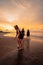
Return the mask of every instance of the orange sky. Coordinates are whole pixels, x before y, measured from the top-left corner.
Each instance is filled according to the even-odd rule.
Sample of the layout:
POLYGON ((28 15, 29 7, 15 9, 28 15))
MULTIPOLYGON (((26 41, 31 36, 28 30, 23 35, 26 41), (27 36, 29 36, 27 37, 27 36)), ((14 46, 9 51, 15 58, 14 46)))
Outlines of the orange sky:
POLYGON ((13 29, 11 30, 15 29, 12 27, 17 24, 20 28, 24 28, 23 27, 26 29, 30 28, 28 29, 32 30, 36 30, 37 29, 38 30, 43 29, 43 1, 41 0, 0 0, 0 30, 9 30, 13 29))

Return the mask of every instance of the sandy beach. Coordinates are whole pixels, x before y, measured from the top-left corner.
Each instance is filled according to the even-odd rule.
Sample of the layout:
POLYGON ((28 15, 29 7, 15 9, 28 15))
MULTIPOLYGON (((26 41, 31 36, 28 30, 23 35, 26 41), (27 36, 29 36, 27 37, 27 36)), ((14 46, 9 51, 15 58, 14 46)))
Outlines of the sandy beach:
POLYGON ((26 38, 24 38, 23 43, 22 41, 24 48, 24 50, 20 51, 17 49, 17 39, 14 37, 7 37, 3 36, 2 38, 0 35, 0 65, 43 65, 43 39, 36 38, 32 38, 32 37, 28 39, 26 38))
POLYGON ((0 65, 43 65, 43 0, 0 0, 0 65), (17 39, 18 36, 19 39, 17 39), (22 38, 23 40, 21 40, 22 38), (22 43, 20 42, 22 41, 22 43))

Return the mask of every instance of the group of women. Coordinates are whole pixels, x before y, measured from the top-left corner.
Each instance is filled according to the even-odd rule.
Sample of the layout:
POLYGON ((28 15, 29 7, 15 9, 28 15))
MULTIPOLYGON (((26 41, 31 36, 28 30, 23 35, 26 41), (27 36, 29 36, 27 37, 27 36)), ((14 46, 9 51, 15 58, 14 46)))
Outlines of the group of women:
MULTIPOLYGON (((24 27, 21 31, 18 26, 19 25, 15 25, 14 27, 16 31, 16 35, 18 44, 17 48, 20 50, 23 50, 23 45, 22 43, 25 33, 24 27)), ((30 35, 30 33, 28 29, 27 31, 27 34, 26 34, 28 38, 30 35)))

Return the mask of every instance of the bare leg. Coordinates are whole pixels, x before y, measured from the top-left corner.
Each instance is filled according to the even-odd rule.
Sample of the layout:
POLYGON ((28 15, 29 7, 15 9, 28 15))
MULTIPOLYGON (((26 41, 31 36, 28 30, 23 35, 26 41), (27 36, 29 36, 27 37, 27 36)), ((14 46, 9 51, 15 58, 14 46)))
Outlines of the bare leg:
POLYGON ((23 49, 22 39, 20 39, 20 48, 23 49))
POLYGON ((18 43, 19 47, 17 48, 22 49, 23 49, 22 40, 20 39, 18 39, 18 43))

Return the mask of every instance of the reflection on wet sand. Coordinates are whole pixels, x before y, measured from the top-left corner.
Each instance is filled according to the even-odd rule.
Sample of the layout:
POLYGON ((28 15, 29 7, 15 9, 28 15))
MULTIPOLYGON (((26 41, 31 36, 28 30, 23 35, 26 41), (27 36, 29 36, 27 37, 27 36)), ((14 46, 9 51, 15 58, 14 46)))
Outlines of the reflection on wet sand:
POLYGON ((17 58, 16 62, 17 60, 16 65, 22 65, 23 61, 23 50, 18 50, 17 57, 17 58))
POLYGON ((23 47, 24 45, 24 50, 17 50, 17 46, 16 48, 17 44, 16 38, 10 37, 6 38, 8 37, 3 37, 3 39, 0 39, 0 59, 1 57, 0 61, 0 65, 43 65, 43 40, 42 40, 38 38, 37 39, 35 38, 31 38, 31 41, 30 38, 24 38, 23 47), (40 40, 40 41, 39 42, 39 40, 40 40), (12 53, 12 51, 13 51, 13 52, 12 53), (4 57, 4 58, 3 59, 3 57, 4 57))
POLYGON ((24 65, 24 64, 28 64, 29 61, 28 59, 29 58, 29 44, 30 44, 30 38, 28 38, 26 39, 26 43, 24 42, 25 45, 26 45, 26 48, 24 47, 24 50, 18 50, 18 53, 17 53, 16 65, 24 65), (25 50, 26 49, 26 50, 25 50), (28 60, 28 61, 27 60, 28 60))
POLYGON ((26 47, 27 45, 27 48, 28 50, 30 42, 30 37, 28 37, 26 41, 27 43, 26 47))

